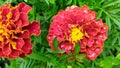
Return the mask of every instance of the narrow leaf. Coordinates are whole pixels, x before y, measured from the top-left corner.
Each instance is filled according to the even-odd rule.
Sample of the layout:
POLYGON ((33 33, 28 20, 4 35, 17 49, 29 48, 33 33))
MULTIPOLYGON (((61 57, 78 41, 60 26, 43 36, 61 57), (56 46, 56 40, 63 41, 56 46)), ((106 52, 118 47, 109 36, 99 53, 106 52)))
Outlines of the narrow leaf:
POLYGON ((109 30, 110 32, 111 30, 111 22, 109 17, 107 15, 105 19, 105 20, 108 26, 109 30))
POLYGON ((85 54, 79 54, 81 55, 77 55, 76 58, 84 58, 85 56, 85 54))
POLYGON ((67 0, 67 1, 66 5, 70 5, 72 2, 72 0, 67 0))
POLYGON ((102 15, 102 11, 100 11, 102 10, 98 11, 97 15, 97 19, 99 19, 102 15))
POLYGON ((120 1, 118 0, 112 0, 110 1, 105 3, 102 7, 104 8, 114 5, 118 3, 120 3, 120 1))
POLYGON ((50 0, 48 1, 52 4, 55 4, 55 0, 50 0))
POLYGON ((78 43, 77 42, 74 49, 74 53, 77 54, 80 52, 80 44, 78 43))
POLYGON ((115 44, 117 40, 117 36, 113 39, 112 44, 113 46, 115 44))
POLYGON ((54 38, 53 45, 55 50, 57 51, 58 49, 58 42, 57 38, 54 38))
POLYGON ((120 53, 118 54, 117 54, 116 58, 119 59, 120 59, 120 53))

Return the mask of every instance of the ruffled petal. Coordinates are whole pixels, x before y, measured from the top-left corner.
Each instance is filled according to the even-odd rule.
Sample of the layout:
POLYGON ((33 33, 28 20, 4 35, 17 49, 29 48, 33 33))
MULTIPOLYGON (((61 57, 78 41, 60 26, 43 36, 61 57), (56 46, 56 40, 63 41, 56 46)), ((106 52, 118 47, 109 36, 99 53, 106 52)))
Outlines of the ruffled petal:
POLYGON ((25 27, 25 29, 29 30, 30 34, 30 35, 35 34, 35 35, 39 35, 41 31, 40 30, 40 26, 39 22, 35 21, 33 21, 32 24, 28 25, 30 26, 25 27))

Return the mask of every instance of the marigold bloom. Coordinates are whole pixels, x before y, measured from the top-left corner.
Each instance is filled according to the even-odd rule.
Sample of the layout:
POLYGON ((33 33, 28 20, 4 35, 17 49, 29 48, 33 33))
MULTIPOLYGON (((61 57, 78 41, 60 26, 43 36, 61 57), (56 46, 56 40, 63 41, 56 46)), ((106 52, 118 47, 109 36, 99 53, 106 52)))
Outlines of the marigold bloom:
POLYGON ((35 21, 34 21, 30 24, 29 20, 28 19, 28 15, 27 15, 31 8, 31 7, 25 4, 26 3, 21 3, 17 6, 10 8, 10 3, 6 4, 8 5, 4 5, 0 7, 0 57, 11 58, 15 58, 19 56, 21 57, 25 57, 28 54, 32 53, 32 46, 31 41, 29 37, 33 34, 35 35, 39 35, 40 33, 40 26, 39 22, 35 21))
POLYGON ((79 52, 79 54, 84 53, 82 54, 86 54, 86 58, 90 60, 94 60, 102 51, 103 45, 104 45, 104 41, 105 41, 107 37, 107 33, 108 29, 107 25, 102 22, 102 19, 96 20, 96 12, 89 10, 87 6, 84 6, 80 8, 76 6, 70 6, 72 7, 67 7, 67 8, 64 12, 64 10, 59 11, 58 14, 53 17, 53 20, 50 26, 47 38, 49 44, 52 49, 53 50, 54 50, 54 46, 52 44, 55 37, 57 37, 57 39, 59 42, 59 44, 58 49, 61 50, 65 50, 67 54, 68 53, 70 52, 74 53, 75 44, 78 42, 80 43, 81 48, 79 52))

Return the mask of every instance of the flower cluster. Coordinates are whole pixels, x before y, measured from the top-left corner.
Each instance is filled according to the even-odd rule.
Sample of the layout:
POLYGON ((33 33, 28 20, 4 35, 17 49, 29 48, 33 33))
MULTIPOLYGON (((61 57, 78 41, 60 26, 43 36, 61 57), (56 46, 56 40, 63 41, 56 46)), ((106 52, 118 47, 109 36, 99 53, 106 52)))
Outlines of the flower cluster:
POLYGON ((79 54, 85 54, 87 59, 92 60, 94 60, 102 51, 103 45, 104 47, 104 42, 107 38, 107 34, 108 28, 106 24, 102 22, 102 19, 96 20, 96 12, 89 10, 87 6, 84 6, 80 8, 76 6, 70 6, 72 7, 67 7, 67 9, 66 10, 62 10, 58 12, 58 14, 53 17, 53 20, 51 24, 50 25, 49 31, 48 34, 47 39, 51 48, 53 49, 51 50, 54 50, 54 46, 52 44, 55 37, 57 37, 57 39, 59 42, 58 49, 61 50, 65 50, 67 55, 70 51, 71 52, 74 54, 74 50, 75 46, 76 43, 80 43, 81 50, 80 48, 79 54))
POLYGON ((28 15, 27 15, 31 8, 31 7, 25 4, 26 3, 21 3, 18 5, 14 7, 10 8, 10 3, 7 4, 0 7, 0 57, 9 58, 15 58, 19 56, 21 57, 25 57, 28 54, 32 53, 32 46, 31 41, 29 37, 33 34, 35 35, 39 35, 40 33, 40 26, 39 22, 35 21, 33 21, 30 25, 30 23, 28 19, 28 15))

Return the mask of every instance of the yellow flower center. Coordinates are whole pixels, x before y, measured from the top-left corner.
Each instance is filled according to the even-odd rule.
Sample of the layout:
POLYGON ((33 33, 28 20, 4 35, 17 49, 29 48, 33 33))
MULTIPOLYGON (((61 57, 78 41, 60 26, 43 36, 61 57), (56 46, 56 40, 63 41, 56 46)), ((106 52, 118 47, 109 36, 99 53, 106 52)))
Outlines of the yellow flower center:
MULTIPOLYGON (((9 30, 7 27, 12 23, 14 23, 8 19, 12 18, 11 17, 11 12, 10 12, 5 16, 7 17, 6 22, 8 23, 4 23, 2 22, 4 21, 0 20, 0 42, 4 42, 4 38, 6 38, 9 43, 9 45, 11 45, 13 49, 16 49, 16 42, 13 42, 11 38, 14 37, 14 32, 16 31, 12 30, 9 30)), ((2 18, 1 11, 0 13, 0 19, 2 18)))
POLYGON ((77 41, 82 39, 84 35, 84 34, 81 30, 81 28, 74 27, 71 29, 70 40, 73 42, 77 42, 77 41))

